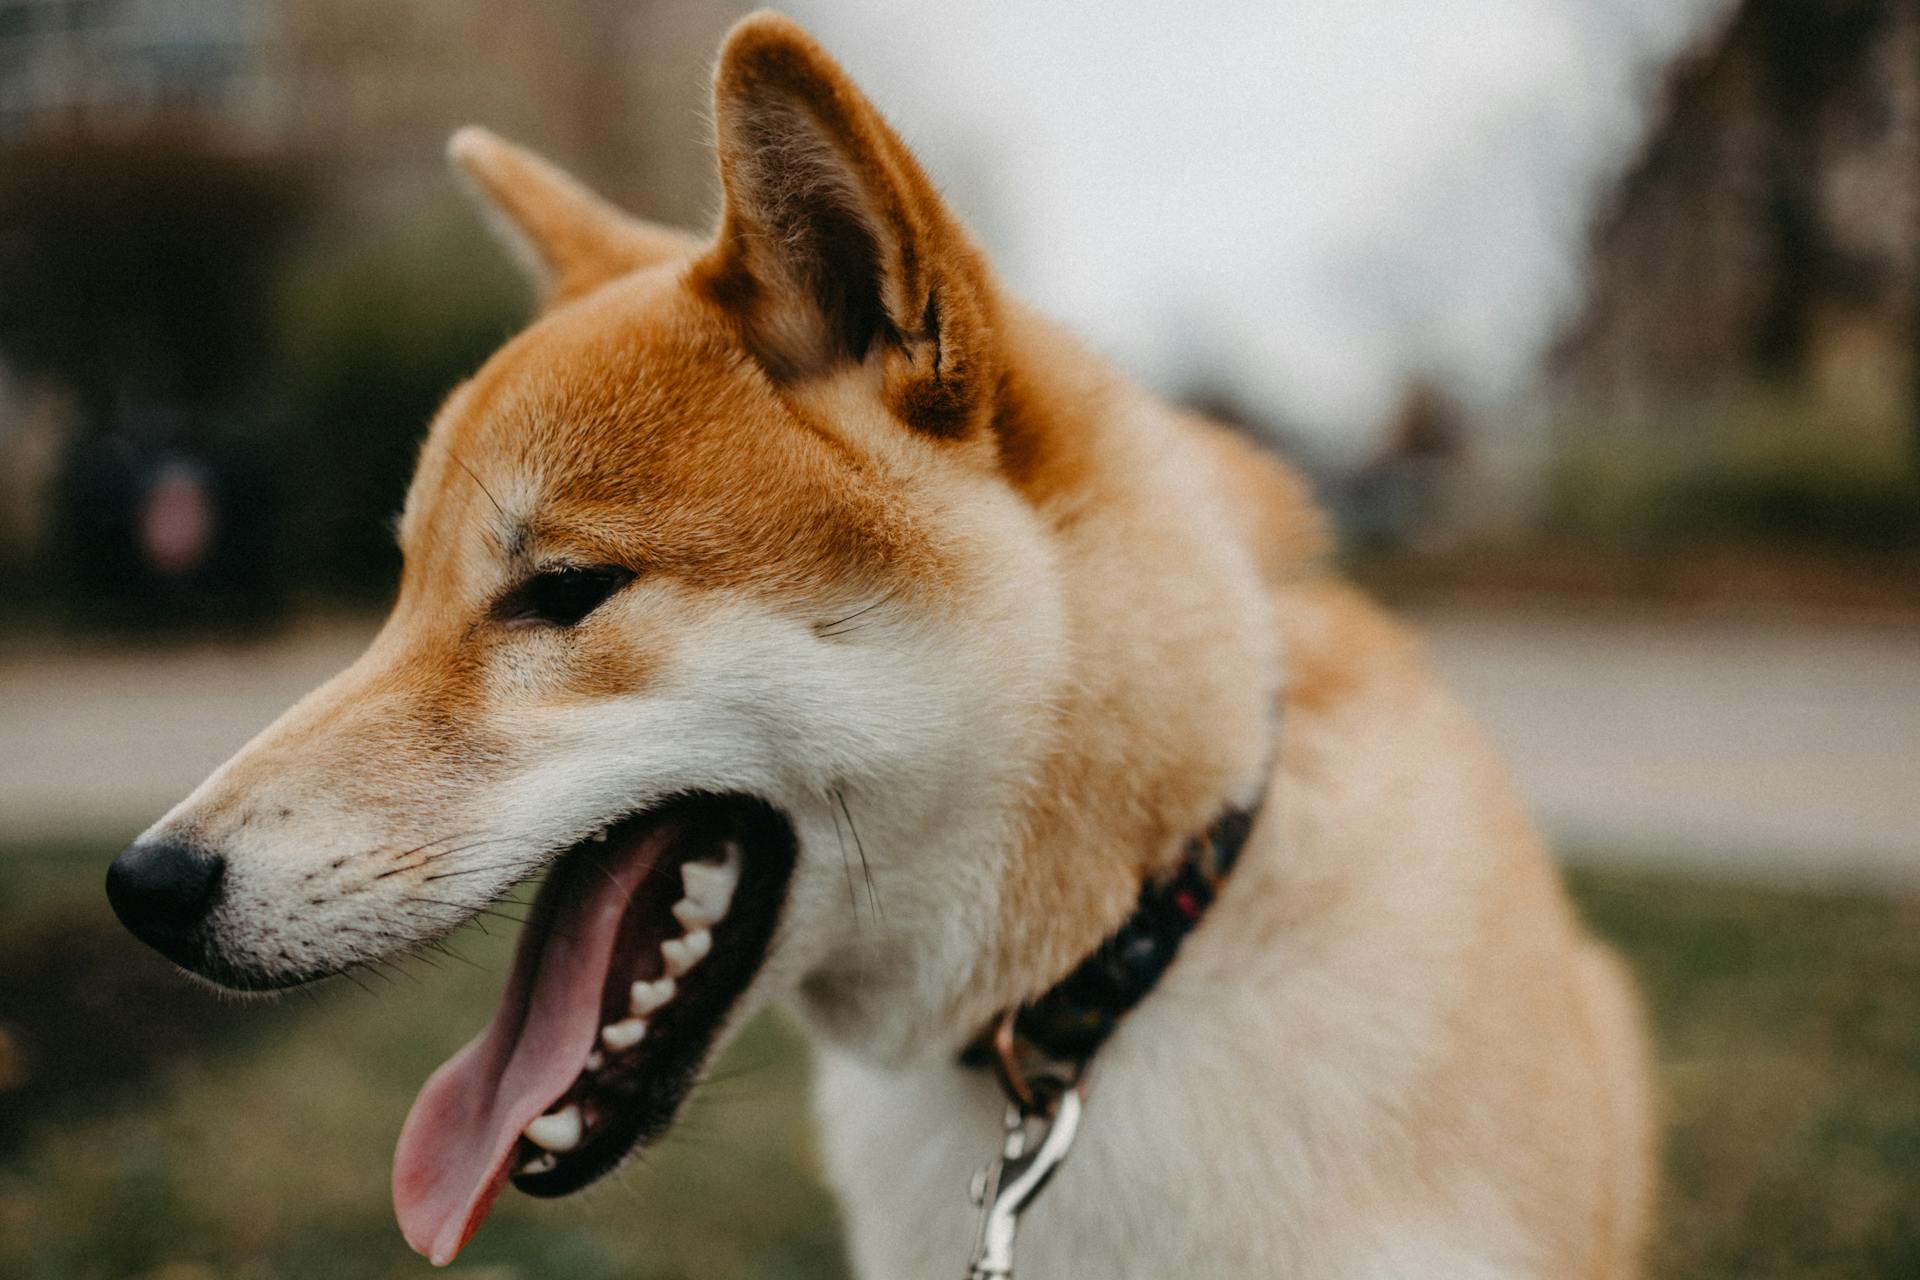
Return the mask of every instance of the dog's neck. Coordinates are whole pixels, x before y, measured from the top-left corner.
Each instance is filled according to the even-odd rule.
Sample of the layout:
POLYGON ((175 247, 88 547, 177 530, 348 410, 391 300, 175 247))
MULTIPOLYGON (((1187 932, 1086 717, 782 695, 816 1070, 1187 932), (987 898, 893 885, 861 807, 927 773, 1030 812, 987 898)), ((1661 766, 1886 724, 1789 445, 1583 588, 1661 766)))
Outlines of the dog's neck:
POLYGON ((998 933, 959 995, 953 1025, 977 1027, 994 1012, 1040 994, 1089 954, 1133 912, 1144 879, 1170 866, 1184 844, 1228 806, 1259 792, 1270 753, 1279 665, 1269 592, 1254 550, 1230 514, 1227 485, 1204 436, 1038 319, 1009 307, 1007 349, 1031 354, 1031 363, 1007 371, 998 424, 1008 465, 1052 535, 1071 660, 1051 726, 1010 829, 1019 833, 1006 862, 998 933))
MULTIPOLYGON (((999 468, 1014 486, 1025 559, 1009 567, 1007 614, 1018 615, 1030 652, 1015 658, 1019 695, 995 707, 992 744, 954 743, 950 758, 852 797, 881 856, 875 869, 891 911, 870 910, 849 933, 812 939, 793 1007, 819 1037, 872 1060, 895 1063, 955 1052, 998 1012, 1039 996, 1090 954, 1135 910, 1143 882, 1169 867, 1224 809, 1258 794, 1274 749, 1271 715, 1281 677, 1271 584, 1313 553, 1312 517, 1295 483, 1258 450, 1163 406, 1031 312, 1004 306, 995 327, 1022 362, 1003 367, 994 421, 999 468), (894 877, 892 849, 911 849, 919 867, 909 882, 894 877)), ((865 388, 856 378, 816 389, 808 411, 858 430, 865 388)), ((814 838, 831 850, 843 835, 824 824, 814 838)), ((869 427, 881 441, 898 427, 869 427)))

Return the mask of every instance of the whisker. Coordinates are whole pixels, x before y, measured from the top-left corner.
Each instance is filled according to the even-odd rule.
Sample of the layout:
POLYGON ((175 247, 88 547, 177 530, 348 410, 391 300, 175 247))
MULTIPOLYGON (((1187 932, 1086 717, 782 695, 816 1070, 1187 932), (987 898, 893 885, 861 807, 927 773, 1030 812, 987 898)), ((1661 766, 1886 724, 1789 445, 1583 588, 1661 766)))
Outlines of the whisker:
POLYGON ((405 901, 443 907, 465 914, 475 914, 489 909, 485 907, 476 908, 467 904, 419 895, 408 895, 405 901))
POLYGON ((406 858, 436 845, 452 840, 462 839, 471 832, 466 833, 452 833, 424 841, 409 849, 389 855, 395 859, 406 858))
POLYGON ((700 1078, 700 1090, 704 1093, 716 1085, 727 1085, 737 1083, 745 1079, 762 1076, 767 1072, 784 1064, 784 1060, 776 1055, 763 1053, 748 1061, 728 1061, 724 1069, 711 1069, 700 1078))
POLYGON ((383 957, 370 962, 376 967, 373 971, 384 976, 386 970, 391 970, 395 973, 418 985, 420 980, 417 975, 413 974, 391 959, 383 957))
MULTIPOLYGON (((484 935, 491 937, 490 931, 486 929, 481 917, 488 917, 524 927, 529 923, 530 917, 519 917, 488 907, 469 907, 461 904, 449 903, 434 899, 411 898, 407 901, 426 903, 458 911, 462 916, 459 925, 471 924, 484 935)), ((411 911, 407 914, 423 919, 429 919, 439 924, 448 924, 441 912, 428 913, 411 911)), ((549 932, 558 937, 571 937, 572 934, 550 927, 549 932)))
MULTIPOLYGON (((480 479, 476 472, 456 455, 449 455, 452 459, 474 482, 487 498, 506 525, 509 532, 513 529, 514 523, 494 496, 480 479)), ((504 551, 501 541, 501 533, 489 530, 490 535, 496 547, 504 551)))
POLYGON ((422 883, 476 874, 511 870, 523 865, 520 860, 496 863, 433 874, 422 878, 422 883))
POLYGON ((858 851, 865 880, 871 909, 876 919, 880 918, 881 914, 878 904, 874 881, 864 846, 842 792, 837 787, 833 793, 846 819, 848 827, 853 836, 858 851))
POLYGON ((849 895, 850 906, 854 909, 854 917, 858 924, 858 896, 854 883, 852 869, 839 813, 832 804, 828 807, 836 830, 836 839, 840 849, 849 895))
POLYGON ((865 606, 841 618, 814 626, 816 635, 824 637, 845 633, 836 630, 845 624, 850 623, 866 615, 892 599, 901 589, 896 585, 878 598, 865 606))
POLYGON ((425 866, 438 859, 488 845, 513 842, 521 838, 516 835, 505 835, 482 839, 460 846, 437 851, 419 860, 414 866, 425 866))
MULTIPOLYGON (((598 860, 605 851, 604 847, 594 846, 589 849, 589 864, 604 875, 615 889, 621 889, 618 879, 598 860)), ((630 905, 646 878, 644 874, 640 879, 624 890, 624 902, 630 905)))
POLYGON ((487 967, 456 951, 442 939, 436 939, 424 945, 431 949, 453 960, 483 972, 487 971, 487 967))
POLYGON ((471 851, 488 845, 506 842, 515 837, 496 837, 449 848, 409 864, 390 868, 371 877, 369 883, 374 882, 419 869, 439 858, 471 851))

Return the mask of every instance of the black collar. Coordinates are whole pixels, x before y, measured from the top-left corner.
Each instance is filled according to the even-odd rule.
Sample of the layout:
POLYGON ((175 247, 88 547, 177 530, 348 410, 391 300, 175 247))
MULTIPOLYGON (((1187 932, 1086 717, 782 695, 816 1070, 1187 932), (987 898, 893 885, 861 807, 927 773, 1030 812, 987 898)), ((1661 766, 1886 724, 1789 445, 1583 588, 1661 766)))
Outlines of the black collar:
POLYGON ((1264 797, 1225 809, 1204 831, 1187 839, 1179 864, 1170 873, 1144 882, 1135 911, 1115 932, 1060 982, 1033 1001, 1005 1014, 962 1054, 963 1064, 995 1066, 1014 1101, 1030 1109, 1048 1104, 1035 1094, 1071 1087, 1122 1018, 1147 996, 1172 963, 1187 935, 1198 926, 1239 858, 1264 797))

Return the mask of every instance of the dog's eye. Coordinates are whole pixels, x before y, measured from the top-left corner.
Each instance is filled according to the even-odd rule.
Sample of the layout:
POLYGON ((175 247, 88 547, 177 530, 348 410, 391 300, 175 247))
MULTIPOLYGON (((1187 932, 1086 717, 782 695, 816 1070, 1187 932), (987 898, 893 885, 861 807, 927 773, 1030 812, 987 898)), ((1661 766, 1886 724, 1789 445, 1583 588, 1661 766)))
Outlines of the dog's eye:
POLYGON ((496 612, 503 621, 524 625, 546 625, 569 627, 577 624, 635 576, 632 571, 615 566, 563 567, 538 573, 510 591, 498 604, 496 612))

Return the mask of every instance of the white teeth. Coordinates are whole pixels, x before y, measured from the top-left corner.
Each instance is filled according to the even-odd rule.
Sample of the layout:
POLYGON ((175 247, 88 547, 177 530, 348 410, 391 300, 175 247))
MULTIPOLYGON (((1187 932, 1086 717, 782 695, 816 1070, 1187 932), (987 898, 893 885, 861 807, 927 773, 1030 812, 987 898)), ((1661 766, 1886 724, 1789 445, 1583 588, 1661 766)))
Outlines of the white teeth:
POLYGON ((638 1044, 646 1033, 647 1024, 644 1018, 632 1017, 606 1026, 601 1029, 601 1040, 609 1050, 617 1052, 629 1049, 638 1044))
POLYGON ((604 1055, 597 1049, 589 1052, 584 1064, 585 1070, 589 1072, 597 1072, 605 1065, 604 1055))
POLYGON ((676 986, 673 977, 664 977, 654 982, 638 981, 633 983, 630 992, 630 1012, 636 1017, 644 1017, 651 1014, 668 1003, 675 996, 676 986))
POLYGON ((604 843, 607 838, 607 832, 604 828, 592 834, 590 838, 591 842, 598 843, 604 843))
POLYGON ((724 908, 716 911, 709 905, 690 898, 686 898, 677 902, 672 909, 672 913, 683 927, 690 930, 707 928, 723 919, 725 914, 724 908))
POLYGON ((705 928, 692 930, 681 938, 667 941, 661 944, 661 952, 669 975, 676 977, 681 976, 698 964, 710 953, 712 946, 712 936, 705 928))
POLYGON ((543 1153, 526 1161, 518 1170, 521 1174, 537 1174, 549 1171, 558 1165, 556 1157, 550 1153, 543 1153))
POLYGON ((528 1140, 550 1152, 567 1152, 579 1144, 583 1128, 579 1107, 571 1104, 556 1112, 541 1116, 528 1124, 524 1132, 528 1140))
POLYGON ((723 861, 719 863, 696 861, 683 864, 681 873, 687 900, 708 908, 717 919, 726 914, 741 873, 741 862, 738 845, 728 841, 723 861))

